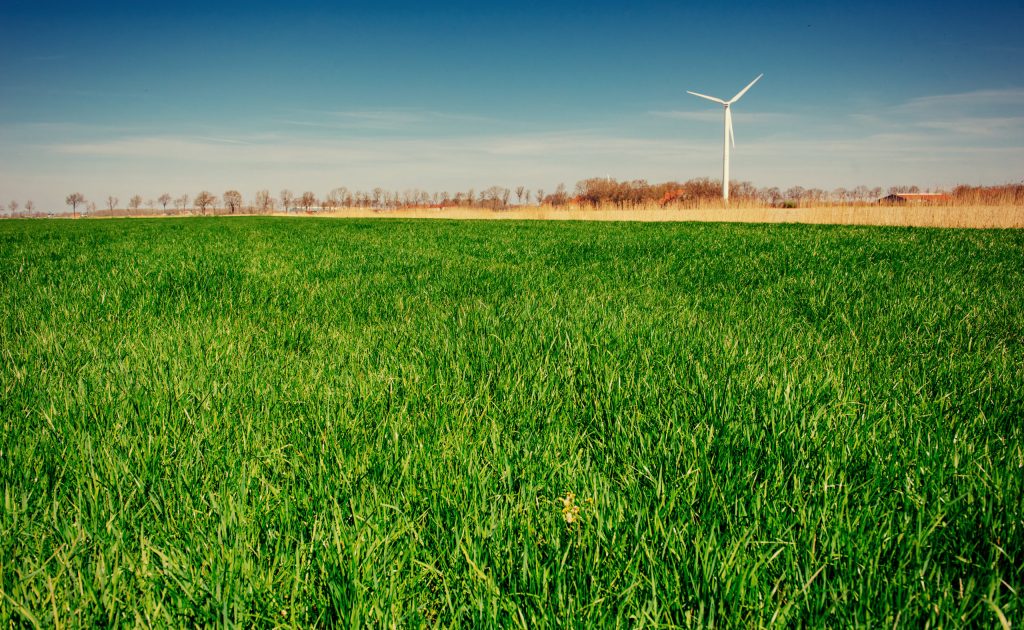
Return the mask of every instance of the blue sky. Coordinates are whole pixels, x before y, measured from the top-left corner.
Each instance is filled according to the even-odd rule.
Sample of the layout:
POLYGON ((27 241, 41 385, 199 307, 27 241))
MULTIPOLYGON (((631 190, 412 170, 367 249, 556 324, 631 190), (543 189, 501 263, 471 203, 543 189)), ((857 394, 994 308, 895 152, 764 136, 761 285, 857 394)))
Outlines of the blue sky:
POLYGON ((239 189, 249 199, 257 189, 325 192, 335 187, 452 191, 496 185, 551 189, 592 175, 655 181, 720 176, 722 113, 686 89, 729 98, 760 72, 766 75, 734 108, 737 149, 733 152, 732 177, 759 185, 822 187, 913 183, 928 187, 1020 181, 1024 176, 1024 50, 1019 33, 1023 3, 807 3, 521 2, 494 6, 477 2, 236 2, 232 3, 60 2, 5 0, 0 12, 0 202, 34 200, 39 208, 62 210, 65 194, 78 190, 100 205, 111 194, 121 198, 239 189))

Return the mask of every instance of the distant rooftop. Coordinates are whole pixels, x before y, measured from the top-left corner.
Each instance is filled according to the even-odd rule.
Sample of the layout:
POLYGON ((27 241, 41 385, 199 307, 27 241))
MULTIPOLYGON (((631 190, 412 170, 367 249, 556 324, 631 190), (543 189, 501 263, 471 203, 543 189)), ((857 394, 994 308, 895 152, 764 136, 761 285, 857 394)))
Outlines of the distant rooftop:
POLYGON ((944 200, 949 198, 948 193, 892 193, 878 200, 883 203, 893 203, 920 202, 944 200))

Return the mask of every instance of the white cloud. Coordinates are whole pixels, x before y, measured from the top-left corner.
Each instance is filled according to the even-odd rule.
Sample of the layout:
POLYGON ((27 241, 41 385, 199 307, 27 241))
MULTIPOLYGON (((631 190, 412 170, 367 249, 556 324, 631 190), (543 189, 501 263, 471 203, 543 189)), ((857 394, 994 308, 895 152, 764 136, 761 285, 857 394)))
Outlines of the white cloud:
MULTIPOLYGON (((666 111, 650 111, 650 115, 660 118, 679 120, 707 122, 720 122, 723 118, 722 108, 713 110, 699 111, 676 110, 666 111)), ((736 121, 740 121, 763 124, 793 122, 799 119, 798 115, 772 112, 748 112, 738 108, 733 110, 733 116, 736 121)))
POLYGON ((952 111, 975 110, 987 107, 995 107, 1006 106, 1018 108, 1024 106, 1024 88, 1015 88, 996 90, 981 90, 959 93, 926 96, 913 98, 895 107, 892 111, 918 114, 924 112, 947 112, 952 111))
POLYGON ((926 120, 916 123, 918 127, 952 132, 961 134, 992 137, 1010 132, 1019 132, 1024 131, 1024 117, 1020 116, 994 117, 963 116, 955 118, 926 120))
POLYGON ((472 123, 494 125, 506 125, 506 121, 485 117, 459 113, 442 112, 411 108, 409 109, 376 109, 324 111, 302 110, 294 112, 294 116, 282 119, 281 123, 292 126, 347 130, 388 131, 423 129, 430 130, 440 123, 472 123))
POLYGON ((411 162, 444 156, 485 155, 531 158, 562 157, 584 154, 604 154, 620 156, 625 159, 705 149, 702 143, 685 143, 668 139, 633 138, 592 132, 553 132, 509 135, 482 135, 441 138, 393 138, 301 139, 283 135, 254 137, 218 138, 195 136, 152 136, 126 137, 103 141, 62 143, 51 145, 48 149, 57 154, 100 157, 133 158, 251 164, 315 164, 357 162, 411 162))
POLYGON ((890 127, 915 128, 934 137, 936 133, 948 134, 939 138, 955 143, 974 135, 978 141, 989 142, 996 141, 1021 143, 1024 139, 1024 117, 1018 114, 1024 107, 1024 89, 1008 89, 1004 90, 986 90, 919 97, 885 109, 876 114, 858 116, 857 120, 863 124, 883 128, 890 127))

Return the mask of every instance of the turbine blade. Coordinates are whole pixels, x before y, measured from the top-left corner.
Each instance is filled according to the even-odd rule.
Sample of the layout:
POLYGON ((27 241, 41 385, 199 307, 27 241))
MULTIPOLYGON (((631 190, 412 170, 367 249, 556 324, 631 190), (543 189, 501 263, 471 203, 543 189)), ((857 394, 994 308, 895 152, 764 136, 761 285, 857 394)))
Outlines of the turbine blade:
POLYGON ((687 93, 692 95, 712 101, 721 104, 725 105, 726 102, 718 98, 690 91, 687 91, 687 93))
POLYGON ((726 108, 726 125, 728 133, 729 138, 733 148, 735 148, 735 141, 733 125, 732 117, 730 108, 726 108))
POLYGON ((754 84, 764 76, 763 73, 757 77, 733 98, 729 102, 730 104, 735 102, 739 100, 754 84))

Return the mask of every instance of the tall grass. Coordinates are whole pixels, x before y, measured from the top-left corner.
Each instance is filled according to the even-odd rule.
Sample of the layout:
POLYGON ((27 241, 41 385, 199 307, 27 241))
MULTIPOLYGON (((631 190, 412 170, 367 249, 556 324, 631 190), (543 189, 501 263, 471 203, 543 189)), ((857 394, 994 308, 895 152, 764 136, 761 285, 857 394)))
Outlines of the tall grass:
POLYGON ((767 206, 753 202, 731 201, 726 208, 720 202, 681 207, 641 206, 633 208, 574 206, 530 206, 498 211, 482 208, 416 208, 382 211, 362 209, 344 209, 328 212, 324 216, 355 218, 381 217, 400 218, 499 219, 510 220, 560 220, 678 222, 796 223, 826 225, 855 225, 956 228, 1024 228, 1024 205, 908 205, 904 206, 872 205, 819 205, 788 208, 767 206))
POLYGON ((0 624, 14 626, 371 625, 638 626, 987 626, 1022 619, 1024 578, 1024 236, 1019 232, 687 224, 359 221, 265 218, 0 223, 0 487, 0 624))

